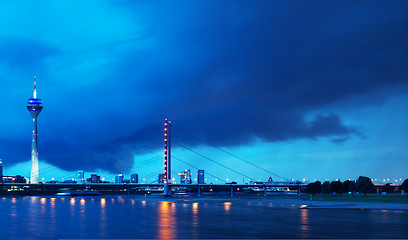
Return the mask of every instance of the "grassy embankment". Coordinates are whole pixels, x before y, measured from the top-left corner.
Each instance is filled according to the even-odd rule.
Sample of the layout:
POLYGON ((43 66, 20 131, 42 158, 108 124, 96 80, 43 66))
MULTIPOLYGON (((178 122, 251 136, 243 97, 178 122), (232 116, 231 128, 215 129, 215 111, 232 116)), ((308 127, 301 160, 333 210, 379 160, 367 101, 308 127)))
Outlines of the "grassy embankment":
POLYGON ((385 195, 379 194, 368 194, 365 197, 364 194, 339 194, 335 195, 325 194, 319 194, 313 195, 303 194, 300 196, 296 196, 296 198, 304 200, 322 201, 337 202, 351 202, 374 203, 389 203, 408 204, 408 195, 403 196, 399 193, 393 193, 385 195))
POLYGON ((280 199, 295 199, 309 201, 316 201, 339 202, 350 202, 373 203, 387 203, 408 204, 408 195, 403 196, 399 193, 395 193, 391 194, 384 195, 380 194, 368 194, 365 197, 364 194, 339 194, 335 195, 325 194, 317 194, 315 195, 303 194, 299 196, 295 195, 269 195, 266 197, 262 195, 235 195, 234 197, 226 196, 207 196, 213 198, 232 198, 246 200, 269 199, 267 200, 280 199))

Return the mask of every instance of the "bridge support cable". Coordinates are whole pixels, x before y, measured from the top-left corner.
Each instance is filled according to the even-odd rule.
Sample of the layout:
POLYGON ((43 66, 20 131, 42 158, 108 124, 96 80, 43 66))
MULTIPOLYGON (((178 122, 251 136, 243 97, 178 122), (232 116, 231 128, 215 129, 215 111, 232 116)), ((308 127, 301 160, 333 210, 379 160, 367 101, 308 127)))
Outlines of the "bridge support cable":
MULTIPOLYGON (((118 160, 127 158, 141 153, 145 151, 149 150, 149 148, 145 148, 143 149, 139 149, 130 153, 126 153, 114 158, 114 159, 109 158, 102 161, 98 162, 98 164, 93 164, 93 169, 96 169, 101 168, 107 165, 112 163, 111 159, 112 160, 118 160)), ((41 171, 42 174, 50 172, 58 168, 55 166, 51 166, 46 168, 44 169, 46 170, 41 171)), ((71 176, 71 175, 72 174, 68 175, 71 176)), ((66 176, 62 177, 65 178, 65 177, 66 176)))
POLYGON ((212 159, 205 156, 181 144, 176 141, 173 140, 173 142, 180 146, 180 147, 185 148, 185 149, 194 153, 200 156, 217 164, 218 165, 223 167, 244 177, 251 180, 256 181, 256 180, 248 176, 233 169, 212 159))
MULTIPOLYGON (((189 166, 198 170, 199 168, 188 163, 184 161, 179 158, 178 158, 173 155, 172 158, 177 160, 189 166)), ((213 175, 207 171, 204 173, 206 174, 215 178, 215 179, 219 179, 220 181, 227 182, 222 179, 223 178, 216 177, 218 176, 213 175)))
MULTIPOLYGON (((141 178, 142 180, 144 178, 146 182, 148 178, 159 174, 164 172, 160 171, 162 170, 155 172, 147 175, 141 178)), ((155 181, 149 183, 153 183, 159 180, 155 180, 155 181)))
MULTIPOLYGON (((155 127, 153 127, 146 130, 136 134, 126 137, 114 142, 115 143, 108 144, 101 147, 96 148, 95 150, 84 153, 81 154, 71 158, 61 161, 59 165, 61 166, 61 164, 65 166, 70 165, 74 163, 91 157, 95 154, 106 151, 120 144, 131 142, 143 136, 149 135, 159 130, 159 128, 155 127)), ((52 165, 41 169, 41 173, 47 172, 47 169, 51 171, 57 168, 57 167, 52 165)), ((145 148, 141 151, 143 151, 147 148, 145 148)))
MULTIPOLYGON (((135 166, 132 166, 125 168, 122 169, 122 172, 125 172, 131 169, 138 168, 158 160, 161 159, 161 155, 159 156, 157 156, 144 161, 135 166)), ((116 175, 117 174, 112 174, 108 175, 108 177, 112 177, 116 175)))
POLYGON ((251 162, 236 155, 221 148, 211 144, 208 142, 198 137, 197 137, 190 133, 186 131, 176 127, 173 127, 176 129, 198 140, 210 146, 219 150, 235 158, 253 166, 270 174, 285 180, 288 181, 289 181, 289 179, 281 176, 266 169, 251 162))

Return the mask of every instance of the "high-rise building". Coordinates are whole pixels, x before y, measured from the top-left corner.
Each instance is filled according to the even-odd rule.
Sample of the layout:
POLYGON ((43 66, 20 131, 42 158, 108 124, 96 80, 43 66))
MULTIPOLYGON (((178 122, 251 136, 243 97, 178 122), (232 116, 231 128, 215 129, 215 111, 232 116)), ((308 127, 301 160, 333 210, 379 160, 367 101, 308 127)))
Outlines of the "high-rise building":
POLYGON ((131 177, 130 182, 133 183, 138 183, 138 174, 134 173, 130 175, 132 176, 131 177))
POLYGON ((185 176, 184 172, 179 173, 178 174, 180 177, 180 184, 184 184, 185 182, 185 178, 184 174, 185 176))
POLYGON ((119 175, 115 176, 115 183, 123 183, 124 182, 124 178, 123 174, 117 174, 119 175))
POLYGON ((76 179, 78 184, 81 184, 85 182, 84 173, 84 171, 83 170, 79 170, 77 173, 77 177, 76 179))
POLYGON ((36 77, 34 77, 34 83, 33 98, 29 98, 27 108, 31 115, 33 119, 32 143, 31 160, 32 164, 31 169, 31 175, 30 179, 31 183, 39 183, 39 177, 38 156, 38 144, 37 123, 37 118, 43 108, 41 100, 37 98, 36 85, 36 77))
POLYGON ((190 169, 186 170, 183 170, 185 171, 177 174, 180 176, 180 183, 183 184, 191 184, 192 182, 191 177, 191 173, 190 169))
POLYGON ((200 184, 205 184, 204 177, 204 170, 198 170, 197 175, 197 183, 200 184))
POLYGON ((87 180, 91 183, 101 183, 100 176, 96 174, 91 174, 91 177, 87 180))
POLYGON ((163 173, 160 173, 158 176, 158 183, 164 183, 164 182, 166 178, 164 177, 167 176, 163 173))
POLYGON ((21 176, 22 175, 17 175, 15 176, 3 176, 2 178, 2 182, 7 183, 26 183, 26 178, 21 176))

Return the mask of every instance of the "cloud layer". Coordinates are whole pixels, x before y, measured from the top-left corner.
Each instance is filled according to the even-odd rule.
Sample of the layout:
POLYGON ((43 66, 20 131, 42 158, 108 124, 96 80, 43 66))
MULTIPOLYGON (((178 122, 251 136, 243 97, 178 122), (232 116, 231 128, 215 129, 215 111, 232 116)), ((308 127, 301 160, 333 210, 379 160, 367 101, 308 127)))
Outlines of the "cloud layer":
MULTIPOLYGON (((117 171, 132 164, 133 154, 143 154, 161 148, 162 134, 160 128, 164 117, 172 119, 175 127, 185 130, 218 147, 252 145, 257 141, 272 142, 305 139, 329 138, 336 145, 353 138, 365 139, 363 126, 347 123, 337 110, 381 104, 392 96, 407 93, 408 85, 407 54, 408 30, 407 3, 402 1, 391 4, 374 3, 314 2, 282 2, 260 1, 255 3, 246 1, 222 2, 218 1, 167 3, 100 2, 96 0, 78 8, 53 4, 36 6, 33 15, 40 15, 31 22, 26 14, 28 8, 9 5, 5 7, 16 14, 3 16, 1 21, 13 26, 1 31, 0 52, 0 72, 8 78, 1 93, 10 100, 10 104, 1 103, 10 119, 4 121, 0 141, 3 158, 16 163, 29 159, 30 130, 29 117, 24 108, 24 99, 30 97, 32 75, 38 74, 40 97, 44 99, 45 107, 39 118, 41 159, 67 170, 94 168, 98 161, 103 169, 117 171), (37 34, 28 34, 30 29, 37 29, 37 34)), ((180 133, 174 137, 191 145, 199 144, 180 133)))

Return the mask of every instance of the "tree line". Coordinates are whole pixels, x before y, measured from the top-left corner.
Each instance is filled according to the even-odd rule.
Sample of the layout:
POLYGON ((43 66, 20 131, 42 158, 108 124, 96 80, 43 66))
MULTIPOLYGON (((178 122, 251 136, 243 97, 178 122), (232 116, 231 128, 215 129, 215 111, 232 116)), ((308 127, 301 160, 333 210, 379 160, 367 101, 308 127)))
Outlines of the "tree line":
MULTIPOLYGON (((349 193, 353 194, 357 192, 366 194, 375 191, 373 182, 369 177, 361 176, 355 181, 353 180, 347 180, 343 182, 339 181, 340 180, 330 182, 326 181, 322 183, 318 181, 310 183, 306 186, 306 192, 310 194, 320 194, 318 193, 326 194, 330 194, 337 193, 335 194, 349 193)), ((389 182, 382 187, 384 193, 385 192, 390 193, 394 191, 393 186, 392 188, 389 182)), ((405 193, 408 193, 408 179, 405 179, 403 183, 400 187, 405 193)))

